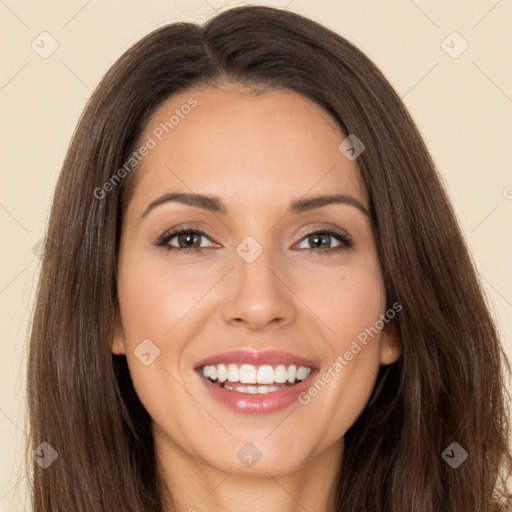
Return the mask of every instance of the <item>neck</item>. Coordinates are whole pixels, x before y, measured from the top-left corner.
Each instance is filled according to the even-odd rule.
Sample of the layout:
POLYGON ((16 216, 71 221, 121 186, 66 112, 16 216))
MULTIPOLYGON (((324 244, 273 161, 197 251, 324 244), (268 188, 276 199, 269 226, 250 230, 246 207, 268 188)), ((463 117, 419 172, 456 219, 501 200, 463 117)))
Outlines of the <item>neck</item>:
POLYGON ((155 448, 161 474, 174 503, 174 507, 169 503, 163 510, 178 512, 239 512, 242 505, 245 512, 296 512, 301 509, 310 512, 335 512, 331 502, 343 452, 344 442, 343 438, 323 452, 308 460, 291 472, 283 474, 272 473, 272 468, 259 465, 261 461, 254 466, 254 474, 240 474, 230 471, 223 471, 183 451, 167 437, 155 432, 155 448))

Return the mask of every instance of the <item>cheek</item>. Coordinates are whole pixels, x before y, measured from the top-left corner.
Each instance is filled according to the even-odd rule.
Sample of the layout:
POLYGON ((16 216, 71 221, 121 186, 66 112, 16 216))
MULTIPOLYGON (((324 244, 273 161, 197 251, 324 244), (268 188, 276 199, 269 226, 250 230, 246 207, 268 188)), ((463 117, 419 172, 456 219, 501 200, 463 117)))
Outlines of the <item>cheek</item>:
POLYGON ((156 260, 145 257, 141 254, 140 258, 134 257, 126 260, 120 275, 119 297, 125 330, 128 334, 128 342, 134 342, 138 339, 152 338, 164 340, 172 337, 172 331, 179 322, 185 318, 190 321, 196 313, 194 309, 205 294, 213 285, 218 280, 217 276, 212 276, 211 269, 205 268, 200 272, 196 272, 192 275, 183 267, 177 264, 174 269, 165 259, 156 260))
POLYGON ((381 316, 385 313, 385 289, 379 265, 375 261, 370 265, 353 265, 344 272, 340 272, 339 276, 324 280, 322 292, 316 287, 306 296, 312 310, 321 312, 322 322, 328 326, 329 334, 324 338, 328 341, 330 356, 326 366, 321 371, 312 385, 301 398, 302 402, 310 411, 310 417, 319 417, 327 413, 330 419, 323 433, 326 440, 333 441, 339 437, 340 433, 346 432, 359 416, 367 404, 377 376, 380 364, 380 341, 381 331, 378 327, 381 316))
POLYGON ((153 259, 135 252, 125 254, 120 266, 118 293, 125 338, 125 350, 130 373, 136 392, 148 412, 157 423, 166 424, 169 411, 177 409, 184 413, 195 405, 179 383, 183 381, 178 363, 186 352, 189 339, 193 336, 198 324, 195 320, 201 311, 200 304, 201 299, 218 280, 218 276, 212 276, 211 268, 207 267, 193 275, 186 271, 185 266, 175 265, 173 268, 165 258, 153 259), (172 396, 172 407, 165 407, 166 400, 172 396))
POLYGON ((345 266, 341 266, 334 272, 332 268, 327 272, 317 273, 313 281, 310 276, 304 278, 301 289, 298 294, 326 328, 326 337, 333 352, 343 353, 350 348, 351 342, 373 325, 385 311, 386 294, 380 267, 376 258, 368 258, 367 263, 363 260, 345 266))

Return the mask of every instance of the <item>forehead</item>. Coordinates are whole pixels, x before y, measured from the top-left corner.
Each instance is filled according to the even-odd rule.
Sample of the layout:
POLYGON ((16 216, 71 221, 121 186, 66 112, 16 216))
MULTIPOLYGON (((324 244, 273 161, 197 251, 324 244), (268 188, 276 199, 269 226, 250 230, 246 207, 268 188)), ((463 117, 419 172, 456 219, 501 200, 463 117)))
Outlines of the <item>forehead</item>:
MULTIPOLYGON (((134 192, 134 202, 146 201, 155 195, 174 190, 200 192, 224 197, 226 202, 247 207, 249 198, 269 203, 310 194, 341 192, 349 193, 357 197, 368 207, 366 190, 355 162, 348 160, 337 147, 346 137, 332 117, 319 106, 293 91, 272 89, 256 94, 233 84, 187 91, 173 96, 160 105, 146 125, 140 141, 152 141, 152 147, 139 163, 137 181, 134 192)), ((141 203, 136 209, 144 208, 141 203)))

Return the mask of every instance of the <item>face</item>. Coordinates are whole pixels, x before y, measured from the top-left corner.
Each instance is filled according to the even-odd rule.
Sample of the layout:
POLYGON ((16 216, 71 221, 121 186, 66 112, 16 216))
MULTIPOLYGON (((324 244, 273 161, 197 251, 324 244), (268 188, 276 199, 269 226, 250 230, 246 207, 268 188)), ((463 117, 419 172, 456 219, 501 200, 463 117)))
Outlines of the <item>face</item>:
POLYGON ((326 112, 293 91, 268 91, 257 96, 228 84, 182 93, 167 100, 153 115, 141 140, 149 149, 139 164, 136 185, 123 219, 119 266, 119 329, 113 343, 113 353, 125 354, 135 388, 152 419, 157 449, 225 472, 281 475, 298 471, 323 453, 341 453, 344 434, 365 408, 380 365, 397 361, 401 349, 382 318, 386 315, 385 290, 369 216, 369 198, 355 162, 337 148, 346 137, 326 112), (339 196, 337 201, 309 201, 321 196, 339 196), (177 193, 206 196, 187 199, 177 193))

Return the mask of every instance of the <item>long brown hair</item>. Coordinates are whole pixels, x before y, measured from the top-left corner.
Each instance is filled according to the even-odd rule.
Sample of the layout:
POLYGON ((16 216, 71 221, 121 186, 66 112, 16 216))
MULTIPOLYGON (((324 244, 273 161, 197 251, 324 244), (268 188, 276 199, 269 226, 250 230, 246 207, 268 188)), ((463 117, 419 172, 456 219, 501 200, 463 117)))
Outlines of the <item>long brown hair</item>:
POLYGON ((129 159, 151 114, 172 94, 224 81, 262 89, 283 88, 297 92, 332 114, 345 134, 354 134, 366 145, 357 162, 369 192, 372 222, 389 304, 400 303, 403 307, 395 322, 404 348, 399 362, 381 368, 371 400, 345 436, 346 447, 332 499, 334 509, 346 512, 456 512, 487 512, 498 510, 492 496, 512 473, 506 381, 510 369, 455 216, 434 165, 418 131, 399 97, 376 66, 347 40, 324 27, 297 14, 274 8, 248 6, 226 10, 202 26, 176 22, 153 31, 123 54, 104 77, 87 104, 71 142, 54 195, 30 339, 28 374, 28 399, 31 451, 46 441, 59 455, 46 469, 35 460, 31 469, 33 512, 111 512, 115 511, 162 512, 164 500, 148 415, 134 391, 124 356, 112 356, 111 347, 117 311, 116 280, 121 221, 138 170, 134 169, 107 189, 103 187, 129 159), (455 441, 469 456, 456 470, 444 460, 441 453, 455 441))

